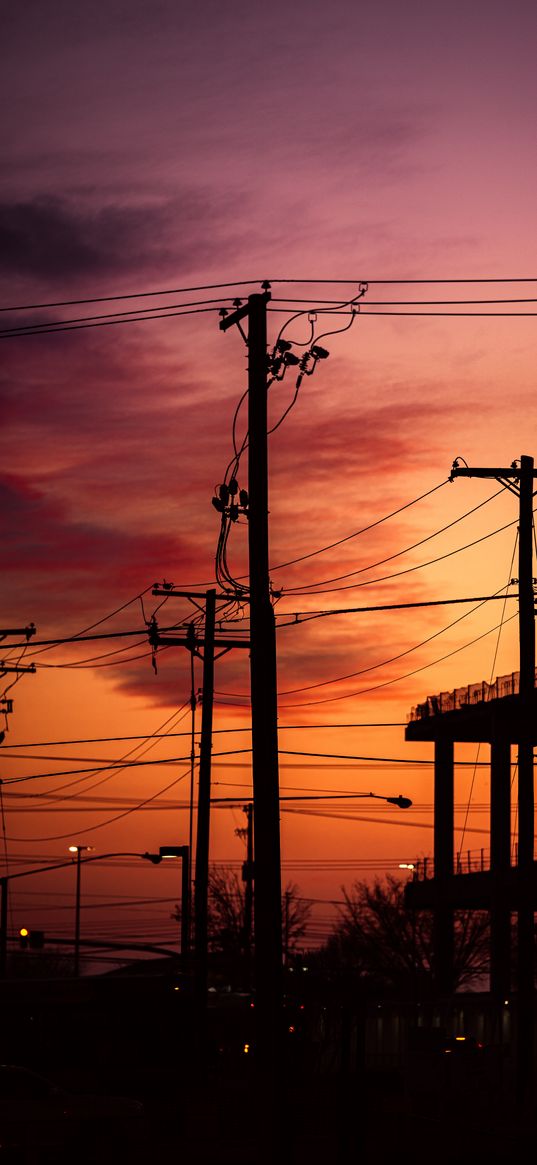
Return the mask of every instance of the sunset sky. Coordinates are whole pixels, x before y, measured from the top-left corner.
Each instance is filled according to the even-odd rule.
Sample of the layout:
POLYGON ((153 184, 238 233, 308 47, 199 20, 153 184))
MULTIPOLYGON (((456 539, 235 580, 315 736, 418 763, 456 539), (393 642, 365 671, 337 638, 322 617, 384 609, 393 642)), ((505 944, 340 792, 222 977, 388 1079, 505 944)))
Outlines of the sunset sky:
MULTIPOLYGON (((522 454, 536 455, 535 338, 536 10, 524 0, 435 3, 347 0, 286 4, 109 0, 107 6, 30 0, 4 14, 4 130, 0 228, 2 267, 2 624, 6 629, 36 622, 38 642, 132 629, 139 637, 71 645, 2 649, 7 664, 36 662, 37 674, 3 680, 14 706, 3 746, 3 870, 63 859, 70 842, 94 846, 97 853, 151 850, 187 841, 189 736, 171 736, 143 754, 152 733, 189 731, 190 657, 180 648, 160 652, 155 675, 143 628, 160 601, 150 595, 157 579, 202 590, 213 581, 218 520, 210 500, 232 455, 232 420, 246 383, 245 346, 238 331, 220 332, 218 310, 271 280, 270 342, 295 312, 347 301, 368 285, 352 328, 321 341, 331 354, 302 385, 296 404, 270 440, 271 562, 278 614, 306 612, 496 594, 515 576, 516 500, 493 481, 447 480, 456 455, 473 465, 508 465, 522 454), (201 303, 212 310, 160 319, 14 336, 14 328, 111 314, 201 303), (176 763, 91 771, 120 760, 138 744, 137 759, 181 758, 176 763), (109 821, 179 780, 149 807, 109 821), (155 298, 107 302, 105 298, 152 292, 155 298)), ((517 669, 517 600, 511 601, 332 616, 282 627, 278 634, 282 794, 348 791, 405 794, 416 803, 406 814, 379 801, 288 803, 282 817, 283 875, 316 903, 310 941, 327 933, 332 901, 356 878, 389 871, 432 850, 432 767, 373 759, 431 760, 431 749, 404 743, 404 724, 411 707, 428 694, 517 669), (374 758, 348 761, 293 756, 290 751, 374 758)), ((83 933, 168 939, 180 872, 126 860, 85 870, 83 933)), ((217 663, 214 749, 215 795, 251 796, 250 755, 249 725, 247 652, 234 652, 217 663)), ((71 933, 74 877, 63 871, 17 884, 11 923, 71 933)), ((462 849, 487 850, 487 768, 461 747, 456 796, 462 849)), ((211 856, 218 863, 242 862, 241 806, 213 813, 211 856)), ((271 425, 293 399, 294 377, 270 388, 271 425)), ((228 551, 233 574, 246 571, 246 528, 238 524, 228 551)), ((311 334, 306 314, 283 331, 301 356, 311 334)), ((173 598, 157 613, 163 627, 187 618, 188 605, 173 598)), ((314 336, 344 327, 350 317, 318 314, 314 336)))

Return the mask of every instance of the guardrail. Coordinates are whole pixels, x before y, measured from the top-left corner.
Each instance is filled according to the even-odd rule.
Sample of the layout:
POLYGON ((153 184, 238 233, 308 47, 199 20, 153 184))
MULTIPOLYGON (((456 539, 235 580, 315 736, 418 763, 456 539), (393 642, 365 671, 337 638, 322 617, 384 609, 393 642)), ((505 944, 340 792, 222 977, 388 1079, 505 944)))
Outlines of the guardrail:
MULTIPOLYGON (((452 874, 464 874, 489 871, 491 867, 490 860, 490 851, 482 848, 475 851, 459 851, 455 856, 452 870, 452 874)), ((422 857, 411 863, 407 863, 399 868, 405 868, 412 871, 412 880, 423 881, 435 877, 434 861, 433 857, 422 857)), ((516 866, 518 862, 518 845, 514 842, 512 857, 512 865, 516 866)))
POLYGON ((520 673, 517 671, 497 678, 492 684, 484 680, 479 683, 470 684, 450 691, 427 697, 425 701, 413 707, 408 717, 410 721, 420 720, 450 712, 466 707, 518 694, 520 686, 520 673))

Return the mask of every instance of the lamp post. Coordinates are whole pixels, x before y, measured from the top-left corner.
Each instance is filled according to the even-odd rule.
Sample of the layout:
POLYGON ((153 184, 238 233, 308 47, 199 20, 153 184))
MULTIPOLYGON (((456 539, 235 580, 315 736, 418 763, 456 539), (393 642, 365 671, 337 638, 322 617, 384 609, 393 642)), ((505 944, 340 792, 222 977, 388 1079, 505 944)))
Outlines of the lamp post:
POLYGON ((181 903, 180 938, 180 951, 183 970, 187 968, 189 949, 190 919, 190 848, 187 844, 182 846, 161 846, 158 854, 146 853, 140 856, 158 865, 163 860, 174 858, 180 858, 182 862, 181 903))
POLYGON ((81 897, 81 854, 95 848, 85 845, 72 845, 68 847, 70 852, 76 854, 76 887, 75 910, 75 929, 74 952, 74 968, 73 973, 75 977, 79 977, 80 971, 80 919, 81 897))
MULTIPOLYGON (((186 956, 188 946, 189 908, 188 879, 189 863, 189 846, 176 847, 162 846, 158 854, 143 853, 130 851, 114 851, 83 858, 82 853, 93 847, 74 845, 68 848, 70 852, 77 855, 77 921, 75 929, 78 935, 78 945, 80 941, 80 867, 91 862, 100 861, 112 858, 133 857, 148 860, 157 865, 163 858, 179 856, 183 858, 182 881, 182 913, 181 934, 186 956)), ((37 875, 58 869, 71 868, 73 863, 73 859, 0 876, 0 980, 6 977, 7 955, 7 931, 9 884, 12 880, 37 875)), ((77 943, 75 934, 75 948, 77 943)))

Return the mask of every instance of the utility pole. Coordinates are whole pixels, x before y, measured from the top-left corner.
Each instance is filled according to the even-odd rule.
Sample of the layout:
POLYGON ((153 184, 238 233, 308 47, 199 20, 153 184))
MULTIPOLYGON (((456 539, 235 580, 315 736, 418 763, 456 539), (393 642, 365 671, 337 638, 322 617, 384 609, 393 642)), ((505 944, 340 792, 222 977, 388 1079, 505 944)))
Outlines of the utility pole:
MULTIPOLYGON (((214 658, 216 591, 211 589, 206 593, 203 667, 202 712, 196 847, 194 956, 195 960, 195 991, 199 1006, 200 1022, 204 1026, 207 988, 208 952, 208 880, 210 825, 211 762, 214 686, 214 658)), ((202 1049, 205 1043, 202 1033, 201 1038, 202 1049)))
POLYGON ((236 835, 246 840, 246 858, 242 866, 242 879, 245 885, 244 896, 244 910, 242 932, 242 943, 246 966, 245 975, 245 982, 251 987, 251 963, 254 883, 253 819, 253 802, 242 807, 247 819, 246 828, 239 828, 235 830, 236 835))
POLYGON ((281 887, 277 714, 277 683, 275 622, 270 590, 268 531, 268 480, 267 397, 268 390, 267 309, 270 291, 249 295, 247 302, 221 320, 220 327, 224 331, 246 318, 248 322, 248 453, 250 628, 250 668, 252 723, 252 751, 256 877, 254 913, 255 929, 256 1040, 255 1049, 259 1109, 258 1114, 259 1140, 269 1161, 276 1148, 279 1107, 277 1092, 279 1071, 281 1067, 282 980, 281 887))
POLYGON ((284 934, 283 948, 284 958, 284 964, 287 969, 289 962, 289 922, 290 892, 286 889, 284 896, 284 918, 283 922, 284 934))
POLYGON ((186 931, 182 931, 183 935, 182 946, 183 965, 185 969, 190 948, 190 919, 192 907, 192 876, 193 850, 194 793, 195 783, 195 764, 196 760, 195 743, 196 709, 198 702, 195 686, 195 658, 196 652, 194 623, 190 623, 187 630, 187 638, 191 640, 190 647, 190 668, 191 690, 190 699, 191 721, 190 776, 189 805, 189 817, 188 848, 189 852, 187 878, 188 876, 188 927, 186 931))
POLYGON ((529 1100, 534 1073, 534 1032, 535 1014, 534 991, 534 913, 533 890, 534 836, 534 781, 532 721, 535 698, 535 599, 533 573, 533 509, 534 481, 537 476, 533 458, 522 455, 519 466, 515 463, 509 468, 477 468, 461 467, 455 462, 450 478, 458 476, 494 478, 519 498, 518 580, 519 592, 519 641, 520 663, 519 697, 521 712, 521 730, 518 747, 518 905, 517 922, 518 957, 517 1090, 519 1104, 529 1100))
MULTIPOLYGON (((192 662, 195 654, 203 659, 202 710, 197 836, 195 870, 194 921, 195 979, 197 999, 206 1001, 207 981, 207 901, 210 825, 210 804, 214 662, 233 648, 249 649, 249 641, 224 635, 215 638, 216 600, 229 601, 229 596, 209 589, 203 596, 198 592, 178 590, 171 583, 153 586, 153 596, 179 597, 189 599, 201 611, 200 600, 204 599, 205 621, 204 631, 199 638, 192 623, 188 626, 186 635, 180 636, 160 633, 156 620, 152 618, 148 629, 150 645, 156 650, 160 646, 181 646, 190 650, 192 662)), ((191 782, 193 779, 194 735, 193 674, 191 665, 191 705, 192 713, 191 742, 191 782)), ((190 814, 190 830, 192 826, 193 800, 191 795, 190 814)), ((190 863, 192 867, 192 852, 190 848, 190 863)))

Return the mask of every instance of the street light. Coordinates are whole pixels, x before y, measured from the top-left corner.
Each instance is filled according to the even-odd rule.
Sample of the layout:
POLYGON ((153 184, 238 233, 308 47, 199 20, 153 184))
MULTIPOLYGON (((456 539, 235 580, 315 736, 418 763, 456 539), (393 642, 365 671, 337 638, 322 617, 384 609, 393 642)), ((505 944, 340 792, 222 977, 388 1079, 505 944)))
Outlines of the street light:
POLYGON ((190 926, 190 848, 187 844, 182 846, 160 846, 158 854, 145 852, 142 857, 154 864, 159 864, 163 860, 179 857, 182 861, 181 906, 180 939, 180 950, 182 961, 183 971, 186 967, 189 950, 190 926))
POLYGON ((75 930, 74 955, 74 976, 79 978, 80 968, 80 918, 81 896, 81 853, 94 850, 94 847, 83 845, 72 845, 68 847, 69 852, 77 855, 76 860, 77 873, 76 878, 75 930))
MULTIPOLYGON (((145 859, 157 864, 164 858, 178 856, 183 857, 183 877, 182 926, 181 933, 188 935, 189 916, 188 871, 189 847, 160 847, 159 854, 153 854, 128 851, 114 851, 83 858, 80 854, 94 847, 72 845, 68 848, 69 852, 77 855, 77 866, 111 858, 126 857, 133 857, 145 859), (185 894, 185 880, 187 884, 187 891, 185 894)), ((5 978, 7 962, 7 941, 8 905, 9 883, 14 879, 42 874, 51 871, 72 867, 72 859, 9 874, 0 875, 0 980, 5 978)), ((80 902, 79 868, 77 868, 77 901, 80 902)), ((186 939, 184 949, 186 954, 188 947, 188 939, 186 939)), ((80 925, 79 921, 77 928, 79 935, 80 925)))

